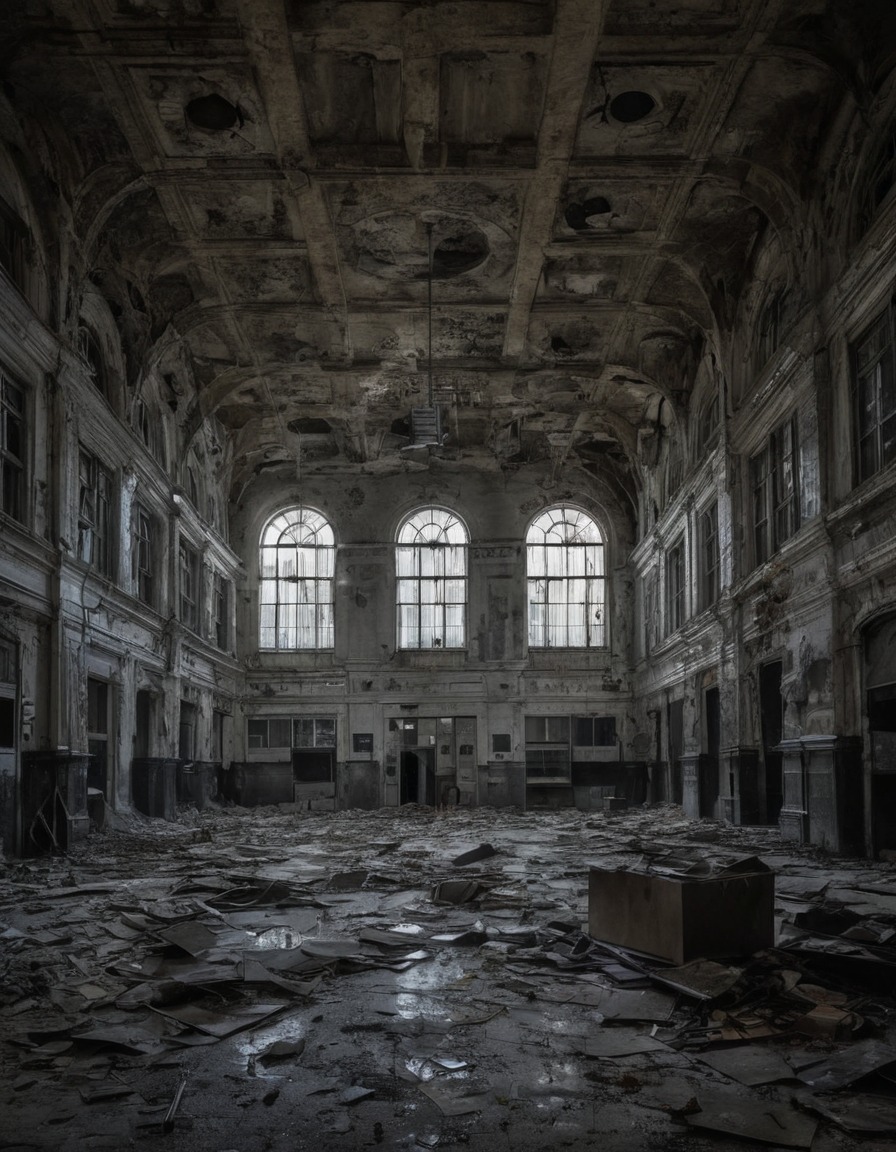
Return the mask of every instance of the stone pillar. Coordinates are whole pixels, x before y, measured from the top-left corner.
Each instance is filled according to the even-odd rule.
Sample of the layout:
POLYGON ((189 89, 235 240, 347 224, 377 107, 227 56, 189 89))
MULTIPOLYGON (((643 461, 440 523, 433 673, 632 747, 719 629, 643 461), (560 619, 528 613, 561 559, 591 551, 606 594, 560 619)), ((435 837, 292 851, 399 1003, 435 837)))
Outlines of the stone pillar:
POLYGON ((720 817, 724 820, 737 824, 758 824, 760 812, 758 776, 758 749, 740 746, 732 746, 721 750, 721 755, 724 777, 728 784, 730 795, 726 795, 724 789, 720 799, 720 817))
POLYGON ((685 816, 691 819, 699 819, 700 813, 699 770, 700 752, 686 752, 681 755, 679 759, 682 771, 682 806, 685 816))
POLYGON ((802 738, 797 737, 783 740, 774 749, 782 753, 783 795, 783 802, 779 817, 779 823, 782 839, 803 843, 807 842, 807 818, 802 738))

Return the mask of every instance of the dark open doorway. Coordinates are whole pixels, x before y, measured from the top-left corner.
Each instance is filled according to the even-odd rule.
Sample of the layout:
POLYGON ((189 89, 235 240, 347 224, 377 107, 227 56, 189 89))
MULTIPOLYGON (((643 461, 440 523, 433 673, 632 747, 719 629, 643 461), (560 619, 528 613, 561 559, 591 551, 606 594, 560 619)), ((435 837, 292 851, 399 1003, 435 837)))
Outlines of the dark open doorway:
POLYGON ((871 787, 871 821, 872 855, 877 858, 881 850, 896 850, 896 683, 869 689, 867 696, 867 707, 872 760, 871 787))
POLYGON ((670 785, 670 798, 673 803, 680 805, 683 799, 681 757, 683 750, 683 735, 684 731, 683 710, 684 700, 670 701, 667 707, 669 773, 670 785))
POLYGON ((414 803, 431 805, 435 803, 435 776, 434 749, 426 747, 402 750, 400 766, 400 804, 414 803))
POLYGON ((704 818, 712 818, 716 816, 716 808, 719 796, 719 765, 721 730, 720 723, 720 694, 717 686, 706 690, 704 698, 705 709, 706 753, 701 763, 699 786, 700 816, 704 818))
POLYGON ((782 753, 775 750, 783 738, 783 721, 784 703, 781 692, 783 666, 780 660, 761 666, 759 674, 760 717, 764 774, 764 803, 765 819, 768 824, 777 822, 783 802, 783 780, 782 753))

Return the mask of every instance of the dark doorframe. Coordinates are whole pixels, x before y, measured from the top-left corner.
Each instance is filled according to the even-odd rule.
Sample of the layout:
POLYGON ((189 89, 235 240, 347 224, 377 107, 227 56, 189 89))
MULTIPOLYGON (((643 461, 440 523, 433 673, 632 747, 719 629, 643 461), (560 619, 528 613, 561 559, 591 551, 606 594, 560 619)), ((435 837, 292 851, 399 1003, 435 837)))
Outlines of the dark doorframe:
POLYGON ((670 800, 674 803, 680 805, 683 799, 682 772, 680 760, 683 750, 683 735, 684 731, 683 710, 684 700, 680 699, 669 702, 667 706, 668 753, 670 778, 670 800))
POLYGON ((775 750, 783 738, 783 721, 784 703, 781 691, 783 665, 781 661, 775 661, 761 666, 759 670, 760 720, 764 773, 764 786, 763 793, 765 822, 769 824, 777 823, 783 802, 783 758, 781 752, 775 750))
POLYGON ((896 683, 869 689, 867 693, 867 707, 872 768, 870 780, 871 794, 871 841, 872 857, 877 858, 882 849, 896 850, 896 683))
POLYGON ((403 749, 401 753, 400 770, 400 804, 414 803, 431 805, 435 803, 435 774, 434 749, 429 747, 420 747, 411 749, 403 749))
POLYGON ((699 783, 700 803, 700 816, 704 818, 712 818, 717 815, 716 810, 719 794, 719 763, 721 738, 720 719, 720 695, 718 686, 706 689, 704 696, 706 739, 706 753, 702 763, 699 783))

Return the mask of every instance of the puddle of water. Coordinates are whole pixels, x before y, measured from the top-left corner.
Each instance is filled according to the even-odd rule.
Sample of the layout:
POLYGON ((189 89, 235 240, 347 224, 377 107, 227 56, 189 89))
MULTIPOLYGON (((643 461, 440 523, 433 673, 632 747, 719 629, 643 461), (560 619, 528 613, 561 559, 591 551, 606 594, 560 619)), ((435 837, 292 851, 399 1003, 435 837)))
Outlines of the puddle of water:
POLYGON ((462 964, 458 961, 447 960, 446 956, 442 956, 440 964, 426 963, 418 965, 398 975, 395 982, 400 988, 408 990, 432 990, 444 988, 463 977, 466 973, 462 964))
POLYGON ((433 998, 414 993, 398 993, 394 999, 394 1004, 397 1014, 404 1019, 409 1020, 419 1018, 434 1020, 441 1020, 449 1017, 449 1008, 433 998))
POLYGON ((292 929, 284 926, 275 926, 257 933, 252 940, 252 946, 256 948, 275 948, 290 949, 301 944, 303 937, 292 929))

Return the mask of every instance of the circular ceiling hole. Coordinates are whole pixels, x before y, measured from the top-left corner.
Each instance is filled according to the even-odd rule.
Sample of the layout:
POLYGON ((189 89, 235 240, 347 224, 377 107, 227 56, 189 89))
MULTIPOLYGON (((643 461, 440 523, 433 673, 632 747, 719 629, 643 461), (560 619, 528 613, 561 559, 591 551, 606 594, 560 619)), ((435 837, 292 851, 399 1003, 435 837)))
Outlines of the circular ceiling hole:
POLYGON ((620 93, 612 99, 609 105, 609 112, 616 121, 623 123, 633 123, 643 119, 651 113, 656 106, 656 101, 646 92, 633 90, 620 93))
POLYGON ((445 237, 439 241, 433 251, 433 275, 437 277, 449 277, 459 275, 472 269, 482 263, 489 253, 487 238, 477 229, 445 237))
POLYGON ((193 99, 187 104, 185 110, 188 118, 195 126, 208 130, 216 131, 230 129, 238 122, 239 114, 237 107, 223 97, 215 93, 207 95, 193 99))

